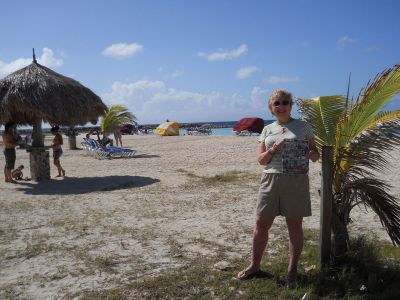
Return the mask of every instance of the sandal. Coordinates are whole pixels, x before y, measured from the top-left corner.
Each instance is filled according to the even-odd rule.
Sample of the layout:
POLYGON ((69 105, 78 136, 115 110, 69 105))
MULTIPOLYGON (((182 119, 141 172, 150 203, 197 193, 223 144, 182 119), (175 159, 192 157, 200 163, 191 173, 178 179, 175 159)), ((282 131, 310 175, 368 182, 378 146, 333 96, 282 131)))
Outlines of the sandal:
POLYGON ((297 287, 297 280, 296 276, 294 277, 289 276, 285 277, 281 277, 277 279, 277 285, 280 287, 285 287, 289 289, 296 289, 297 287))
POLYGON ((248 270, 244 270, 238 273, 237 279, 242 280, 246 280, 267 278, 271 278, 274 277, 270 274, 264 271, 260 270, 252 272, 246 271, 248 270))

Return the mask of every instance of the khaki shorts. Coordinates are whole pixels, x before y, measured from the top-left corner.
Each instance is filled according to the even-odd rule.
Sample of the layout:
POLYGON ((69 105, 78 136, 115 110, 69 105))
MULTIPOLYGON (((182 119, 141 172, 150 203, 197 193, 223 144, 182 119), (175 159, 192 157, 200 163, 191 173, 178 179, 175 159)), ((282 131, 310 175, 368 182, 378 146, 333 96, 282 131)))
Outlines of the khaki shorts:
POLYGON ((311 205, 309 187, 309 180, 308 175, 300 174, 291 175, 278 173, 263 173, 261 180, 261 185, 259 191, 256 213, 260 216, 275 216, 280 215, 288 217, 302 217, 311 216, 311 205))

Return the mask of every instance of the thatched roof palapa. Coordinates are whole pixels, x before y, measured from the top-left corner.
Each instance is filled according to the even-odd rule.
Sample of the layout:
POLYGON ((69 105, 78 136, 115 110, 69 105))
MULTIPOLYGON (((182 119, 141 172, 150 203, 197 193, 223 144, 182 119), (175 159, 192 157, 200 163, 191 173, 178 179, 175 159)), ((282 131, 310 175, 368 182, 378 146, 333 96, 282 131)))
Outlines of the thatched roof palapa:
POLYGON ((0 123, 4 123, 11 120, 19 124, 27 124, 31 125, 36 123, 40 120, 52 124, 67 126, 83 125, 89 122, 96 124, 99 116, 103 115, 107 111, 107 107, 95 93, 75 80, 57 73, 46 67, 37 63, 36 59, 34 55, 32 64, 9 75, 0 81, 0 123))

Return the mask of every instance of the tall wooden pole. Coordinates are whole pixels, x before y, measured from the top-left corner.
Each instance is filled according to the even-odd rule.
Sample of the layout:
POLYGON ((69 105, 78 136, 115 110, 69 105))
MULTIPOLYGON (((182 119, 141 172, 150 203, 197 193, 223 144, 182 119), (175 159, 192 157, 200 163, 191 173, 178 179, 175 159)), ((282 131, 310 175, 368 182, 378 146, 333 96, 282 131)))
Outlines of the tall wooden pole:
POLYGON ((36 120, 35 124, 32 124, 32 146, 35 147, 42 147, 44 146, 42 134, 42 123, 40 119, 36 120))
POLYGON ((32 180, 36 181, 40 181, 46 179, 50 179, 50 171, 49 152, 44 146, 44 141, 42 133, 42 124, 41 120, 37 120, 33 126, 32 132, 32 136, 33 140, 32 143, 32 147, 28 150, 30 153, 30 166, 31 176, 32 180))
POLYGON ((319 265, 322 266, 329 264, 331 251, 331 233, 332 211, 332 206, 333 194, 332 190, 333 182, 333 146, 322 146, 322 161, 321 184, 321 192, 320 215, 320 230, 319 245, 320 249, 319 256, 319 265))

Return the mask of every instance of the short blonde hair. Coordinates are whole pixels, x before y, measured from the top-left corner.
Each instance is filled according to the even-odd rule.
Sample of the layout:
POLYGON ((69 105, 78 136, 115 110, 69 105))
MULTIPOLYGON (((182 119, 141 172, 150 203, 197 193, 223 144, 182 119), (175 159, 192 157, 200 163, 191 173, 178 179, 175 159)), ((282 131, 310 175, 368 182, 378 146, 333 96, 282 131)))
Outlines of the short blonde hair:
POLYGON ((285 101, 285 100, 290 102, 290 105, 294 104, 293 103, 292 93, 286 91, 282 89, 278 89, 274 91, 269 98, 268 105, 269 108, 272 114, 272 103, 275 101, 280 100, 285 101))

